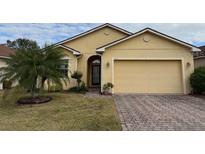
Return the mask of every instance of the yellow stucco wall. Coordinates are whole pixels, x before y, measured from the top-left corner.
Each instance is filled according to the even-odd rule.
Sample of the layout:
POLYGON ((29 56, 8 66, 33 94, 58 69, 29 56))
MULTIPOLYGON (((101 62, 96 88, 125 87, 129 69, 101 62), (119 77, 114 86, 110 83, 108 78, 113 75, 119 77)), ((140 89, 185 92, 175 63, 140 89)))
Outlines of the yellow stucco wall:
POLYGON ((194 64, 195 68, 201 67, 205 67, 205 57, 201 58, 194 59, 194 64))
MULTIPOLYGON (((109 82, 113 82, 114 83, 113 75, 112 74, 114 71, 114 63, 114 59, 126 59, 153 59, 162 59, 166 60, 171 59, 182 60, 182 70, 184 78, 184 93, 189 93, 191 89, 190 86, 189 81, 189 77, 191 73, 192 73, 194 69, 193 56, 190 49, 188 48, 173 42, 165 39, 149 32, 147 32, 138 36, 116 45, 106 49, 102 56, 102 85, 105 83, 109 82), (149 37, 151 41, 147 42, 144 41, 144 37, 145 35, 149 37)), ((133 69, 128 67, 127 67, 127 69, 133 69)))
POLYGON ((82 54, 82 55, 78 60, 77 66, 77 70, 82 72, 83 74, 82 80, 87 84, 87 72, 88 67, 87 62, 88 58, 94 55, 96 55, 96 48, 97 48, 111 42, 119 39, 128 35, 123 33, 108 27, 105 27, 89 34, 76 39, 65 43, 63 44, 65 45, 75 49, 81 52, 82 54))
POLYGON ((73 54, 73 53, 68 51, 64 49, 63 49, 65 54, 65 58, 68 59, 69 63, 68 61, 68 67, 70 71, 69 73, 68 71, 69 81, 66 86, 65 84, 63 88, 66 89, 67 89, 76 85, 76 81, 75 80, 71 78, 71 74, 75 71, 77 70, 77 60, 78 60, 76 56, 74 55, 73 54))

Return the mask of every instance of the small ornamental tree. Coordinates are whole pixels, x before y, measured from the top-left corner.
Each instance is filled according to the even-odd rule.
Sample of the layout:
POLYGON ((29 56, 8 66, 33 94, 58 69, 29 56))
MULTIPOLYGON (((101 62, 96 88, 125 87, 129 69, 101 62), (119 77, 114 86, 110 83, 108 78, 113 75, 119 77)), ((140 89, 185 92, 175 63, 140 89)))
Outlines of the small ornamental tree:
POLYGON ((191 74, 190 81, 191 86, 193 89, 193 93, 199 94, 203 94, 201 93, 205 92, 205 67, 200 67, 196 69, 195 69, 193 73, 191 74))
POLYGON ((83 75, 81 72, 77 71, 75 71, 71 76, 71 78, 76 79, 77 85, 79 89, 80 87, 81 79, 83 75))

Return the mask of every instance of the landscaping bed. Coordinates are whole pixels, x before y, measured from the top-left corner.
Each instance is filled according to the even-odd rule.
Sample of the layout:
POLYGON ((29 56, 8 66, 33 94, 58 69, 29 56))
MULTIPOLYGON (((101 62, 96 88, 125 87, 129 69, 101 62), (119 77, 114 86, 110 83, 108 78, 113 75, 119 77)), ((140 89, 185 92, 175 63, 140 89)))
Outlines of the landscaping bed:
POLYGON ((36 97, 27 97, 21 98, 16 102, 19 104, 39 104, 46 103, 52 100, 53 99, 49 96, 40 96, 36 97))

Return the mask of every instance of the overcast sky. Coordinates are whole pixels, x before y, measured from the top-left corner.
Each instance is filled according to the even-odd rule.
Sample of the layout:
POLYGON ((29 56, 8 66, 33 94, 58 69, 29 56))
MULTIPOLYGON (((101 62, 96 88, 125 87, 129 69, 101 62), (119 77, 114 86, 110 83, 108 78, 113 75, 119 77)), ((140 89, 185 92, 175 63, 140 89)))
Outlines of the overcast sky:
MULTIPOLYGON (((19 38, 28 38, 34 40, 36 40, 40 45, 44 45, 46 43, 50 43, 48 44, 54 43, 86 31, 99 25, 101 25, 96 23, 75 24, 71 23, 73 24, 0 24, 0 44, 6 43, 6 40, 13 40, 19 38)), ((153 24, 149 24, 123 23, 116 23, 118 24, 113 24, 115 25, 125 29, 131 32, 136 32, 144 28, 149 27, 159 31, 187 42, 197 46, 205 45, 205 24, 153 24)))

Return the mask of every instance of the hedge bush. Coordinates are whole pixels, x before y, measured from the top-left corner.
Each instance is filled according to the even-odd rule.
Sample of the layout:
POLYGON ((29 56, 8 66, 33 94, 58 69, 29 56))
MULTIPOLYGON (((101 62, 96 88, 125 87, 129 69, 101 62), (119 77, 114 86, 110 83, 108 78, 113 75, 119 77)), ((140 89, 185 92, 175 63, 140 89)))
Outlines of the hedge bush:
POLYGON ((205 67, 200 67, 196 69, 195 69, 193 73, 191 74, 190 81, 191 86, 193 90, 193 93, 197 94, 201 94, 205 92, 205 67))
POLYGON ((71 78, 76 79, 76 81, 79 88, 80 86, 81 81, 82 83, 81 79, 83 75, 82 72, 76 71, 71 75, 71 78))
POLYGON ((85 94, 88 90, 87 86, 86 88, 84 81, 83 83, 82 81, 79 87, 78 86, 70 87, 72 88, 68 89, 68 92, 81 93, 85 94))

